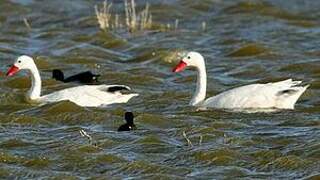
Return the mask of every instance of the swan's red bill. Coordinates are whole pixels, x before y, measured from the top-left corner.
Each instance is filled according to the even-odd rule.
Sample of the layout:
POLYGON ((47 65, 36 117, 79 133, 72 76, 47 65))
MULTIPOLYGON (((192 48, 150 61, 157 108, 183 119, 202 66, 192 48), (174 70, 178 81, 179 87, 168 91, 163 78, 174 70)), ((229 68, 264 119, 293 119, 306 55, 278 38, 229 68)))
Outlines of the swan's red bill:
POLYGON ((177 66, 171 71, 173 72, 180 72, 188 65, 183 61, 181 60, 177 66))
POLYGON ((6 75, 8 76, 12 76, 13 75, 19 71, 19 68, 14 65, 12 65, 10 69, 8 71, 6 75))

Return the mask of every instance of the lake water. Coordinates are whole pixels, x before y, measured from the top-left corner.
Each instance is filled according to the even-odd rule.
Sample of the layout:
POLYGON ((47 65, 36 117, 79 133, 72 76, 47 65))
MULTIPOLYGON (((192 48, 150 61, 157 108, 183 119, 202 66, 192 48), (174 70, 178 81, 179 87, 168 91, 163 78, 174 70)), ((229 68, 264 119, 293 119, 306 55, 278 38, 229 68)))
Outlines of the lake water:
MULTIPOLYGON (((103 1, 91 0, 66 1, 62 0, 1 0, 0 5, 0 85, 0 179, 112 179, 278 179, 320 179, 320 162, 320 65, 320 1, 304 0, 279 1, 275 0, 262 1, 230 0, 200 0, 149 1, 154 24, 152 29, 138 31, 131 33, 124 28, 105 31, 100 30, 93 7, 103 1), (252 83, 274 81, 293 78, 311 85, 296 104, 296 109, 266 113, 254 113, 232 112, 212 109, 205 111, 199 111, 187 105, 195 88, 196 73, 190 69, 178 74, 170 72, 177 62, 176 52, 191 50, 202 52, 206 60, 208 76, 208 97, 231 88, 252 83), (43 94, 79 84, 65 84, 51 79, 51 69, 60 68, 68 75, 88 70, 101 74, 100 82, 108 84, 125 84, 141 95, 126 104, 120 104, 103 109, 99 108, 83 108, 69 102, 54 103, 39 107, 24 100, 24 95, 31 85, 29 79, 24 71, 11 78, 5 77, 6 71, 15 58, 22 54, 28 54, 34 57, 39 68, 43 82, 43 94), (123 123, 123 115, 125 111, 133 111, 136 117, 135 122, 138 130, 129 132, 116 132, 117 128, 123 123), (79 130, 85 130, 93 139, 91 144, 87 138, 80 135, 79 130), (188 145, 183 135, 184 131, 193 145, 188 145), (174 28, 177 18, 179 27, 174 28), (28 21, 29 27, 24 23, 24 18, 28 21)), ((112 12, 120 14, 120 20, 124 22, 124 6, 122 1, 114 1, 112 12)), ((145 1, 137 0, 136 4, 139 11, 145 6, 145 1)))

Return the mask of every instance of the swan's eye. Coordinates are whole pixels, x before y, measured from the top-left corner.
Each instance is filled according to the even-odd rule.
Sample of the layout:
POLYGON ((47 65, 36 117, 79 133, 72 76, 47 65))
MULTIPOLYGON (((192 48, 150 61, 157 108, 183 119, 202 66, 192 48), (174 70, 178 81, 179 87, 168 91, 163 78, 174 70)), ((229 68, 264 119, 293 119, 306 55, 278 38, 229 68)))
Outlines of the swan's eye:
POLYGON ((19 60, 18 63, 21 63, 21 60, 19 60))
POLYGON ((192 57, 188 56, 187 58, 190 59, 192 57))

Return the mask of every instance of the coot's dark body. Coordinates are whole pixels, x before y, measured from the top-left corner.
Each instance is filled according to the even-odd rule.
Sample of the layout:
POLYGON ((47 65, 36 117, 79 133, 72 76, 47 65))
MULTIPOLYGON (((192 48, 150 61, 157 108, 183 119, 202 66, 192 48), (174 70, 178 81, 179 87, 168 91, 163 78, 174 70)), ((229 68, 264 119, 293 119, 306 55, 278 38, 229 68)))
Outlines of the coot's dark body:
POLYGON ((58 69, 56 69, 52 71, 52 78, 53 78, 59 81, 66 82, 64 83, 71 82, 78 82, 86 84, 95 83, 93 82, 98 82, 98 77, 101 75, 94 74, 90 71, 83 72, 69 77, 68 78, 64 78, 64 75, 62 71, 58 69))

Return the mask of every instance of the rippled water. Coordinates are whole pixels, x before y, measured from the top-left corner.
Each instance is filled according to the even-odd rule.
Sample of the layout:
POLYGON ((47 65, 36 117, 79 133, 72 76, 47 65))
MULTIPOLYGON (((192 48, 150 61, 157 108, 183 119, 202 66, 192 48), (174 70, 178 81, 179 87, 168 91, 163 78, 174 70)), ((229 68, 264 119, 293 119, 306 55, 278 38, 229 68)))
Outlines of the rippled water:
MULTIPOLYGON (((123 30, 108 32, 100 31, 94 13, 94 5, 102 2, 82 0, 73 1, 2 0, 0 4, 0 55, 1 59, 0 118, 0 179, 29 179, 33 178, 82 179, 86 178, 103 179, 117 178, 178 179, 194 178, 205 179, 240 178, 251 179, 320 179, 320 163, 320 100, 319 96, 320 80, 320 2, 308 0, 275 1, 232 1, 214 0, 192 1, 150 1, 154 22, 161 24, 175 24, 175 19, 179 19, 179 26, 177 30, 160 31, 156 30, 139 32, 131 34, 123 30), (195 72, 189 70, 179 74, 173 74, 170 70, 176 63, 171 54, 179 50, 195 50, 201 52, 206 58, 208 77, 208 97, 230 88, 251 83, 273 81, 291 77, 311 84, 311 86, 298 102, 295 111, 281 111, 269 113, 251 113, 229 112, 218 110, 199 111, 187 105, 195 87, 195 72), (101 82, 108 84, 126 84, 141 95, 124 105, 118 105, 105 109, 80 107, 68 102, 50 104, 40 107, 27 103, 24 99, 24 93, 28 90, 30 82, 23 72, 9 79, 4 75, 10 64, 19 54, 28 54, 34 56, 44 82, 43 94, 78 84, 64 84, 51 79, 51 69, 62 68, 68 75, 88 69, 101 74, 101 82), (117 127, 123 123, 122 115, 129 110, 135 112, 138 131, 117 133, 117 127), (79 130, 85 130, 93 139, 92 143, 80 135, 79 130), (24 23, 23 18, 27 19, 31 27, 29 30, 24 23), (192 146, 188 145, 183 133, 192 141, 192 146), (206 29, 202 30, 202 22, 206 22, 206 29)), ((114 1, 115 11, 123 12, 122 1, 114 1)), ((137 1, 138 8, 143 8, 145 1, 137 1)))

